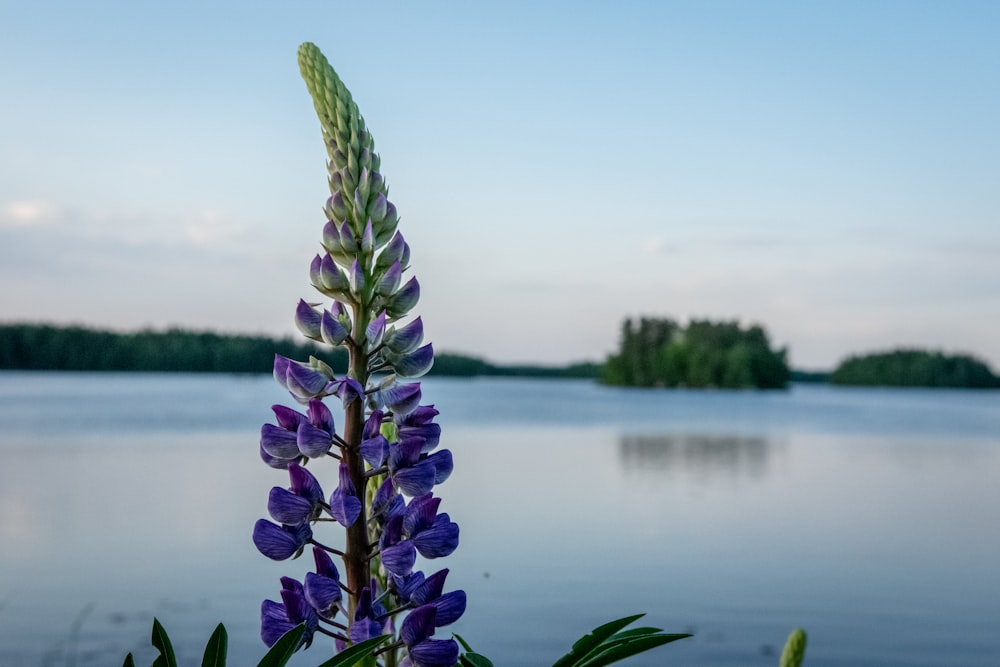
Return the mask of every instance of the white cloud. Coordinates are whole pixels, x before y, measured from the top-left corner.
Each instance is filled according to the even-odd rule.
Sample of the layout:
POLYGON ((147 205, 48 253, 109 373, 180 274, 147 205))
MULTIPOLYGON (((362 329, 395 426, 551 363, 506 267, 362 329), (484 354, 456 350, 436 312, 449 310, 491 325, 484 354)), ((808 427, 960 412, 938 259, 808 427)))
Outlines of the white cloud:
POLYGON ((214 210, 206 210, 201 212, 195 221, 188 223, 185 227, 185 236, 189 242, 201 247, 217 245, 243 235, 245 228, 241 225, 230 220, 225 216, 214 210))
POLYGON ((0 213, 0 225, 13 226, 33 226, 47 223, 55 216, 58 210, 54 205, 43 201, 12 201, 7 204, 0 213))

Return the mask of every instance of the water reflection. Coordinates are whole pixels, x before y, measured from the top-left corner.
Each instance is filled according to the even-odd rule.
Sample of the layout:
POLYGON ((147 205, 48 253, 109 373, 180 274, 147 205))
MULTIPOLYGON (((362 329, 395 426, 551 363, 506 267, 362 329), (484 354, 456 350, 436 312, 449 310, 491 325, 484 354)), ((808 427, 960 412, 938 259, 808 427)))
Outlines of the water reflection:
POLYGON ((735 435, 665 433, 661 434, 622 434, 618 444, 618 459, 624 471, 651 471, 657 473, 674 470, 680 470, 705 476, 716 475, 760 477, 767 473, 772 445, 765 438, 735 435))

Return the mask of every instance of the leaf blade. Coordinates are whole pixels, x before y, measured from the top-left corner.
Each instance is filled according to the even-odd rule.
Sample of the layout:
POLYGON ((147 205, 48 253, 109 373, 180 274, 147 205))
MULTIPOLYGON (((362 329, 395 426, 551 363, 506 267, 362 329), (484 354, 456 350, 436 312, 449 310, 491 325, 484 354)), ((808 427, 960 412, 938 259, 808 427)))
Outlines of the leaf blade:
POLYGON ((368 656, 371 650, 390 638, 390 635, 382 635, 348 647, 329 660, 318 666, 320 667, 354 667, 368 656))
POLYGON ((554 663, 553 667, 572 667, 577 666, 601 644, 607 639, 633 622, 644 616, 644 614, 637 614, 612 621, 598 627, 575 642, 568 653, 554 663))
POLYGON ((259 662, 257 667, 283 667, 298 648, 305 630, 305 624, 303 623, 296 626, 281 636, 259 662))
POLYGON ((206 646, 202 662, 202 667, 226 667, 227 654, 228 650, 228 635, 224 626, 221 622, 216 628, 210 638, 206 646))
POLYGON ((158 650, 160 654, 154 661, 152 667, 177 667, 176 657, 170 640, 165 630, 158 620, 154 616, 152 631, 151 642, 154 648, 158 650))

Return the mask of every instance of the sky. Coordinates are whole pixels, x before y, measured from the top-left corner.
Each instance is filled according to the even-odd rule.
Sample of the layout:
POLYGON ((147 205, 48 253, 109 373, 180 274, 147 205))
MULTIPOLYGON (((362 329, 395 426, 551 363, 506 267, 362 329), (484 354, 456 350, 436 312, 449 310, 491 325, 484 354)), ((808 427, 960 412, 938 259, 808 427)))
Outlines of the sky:
POLYGON ((309 287, 308 265, 319 247, 327 191, 324 146, 295 55, 301 41, 316 42, 349 88, 372 132, 423 294, 417 308, 434 349, 475 354, 496 362, 558 363, 603 357, 614 350, 624 317, 712 318, 762 324, 798 368, 829 368, 850 354, 908 345, 976 354, 1000 371, 1000 5, 992 1, 532 2, 63 2, 0 0, 0 321, 77 323, 120 330, 172 327, 292 335, 295 303, 322 298, 309 287))

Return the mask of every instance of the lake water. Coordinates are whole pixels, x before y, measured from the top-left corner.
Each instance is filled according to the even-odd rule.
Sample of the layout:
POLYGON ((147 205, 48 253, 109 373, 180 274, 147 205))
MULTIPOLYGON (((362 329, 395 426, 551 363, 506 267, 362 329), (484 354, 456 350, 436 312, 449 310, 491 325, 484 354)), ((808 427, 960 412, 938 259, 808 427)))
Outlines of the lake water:
MULTIPOLYGON (((444 445, 454 450, 456 472, 437 492, 463 532, 459 550, 446 560, 450 585, 468 590, 470 607, 455 629, 499 666, 549 666, 578 636, 610 618, 646 611, 648 624, 696 634, 627 665, 774 666, 787 633, 798 625, 809 631, 807 666, 1000 666, 1000 392, 851 389, 800 385, 787 392, 701 392, 607 388, 583 381, 491 379, 432 379, 424 382, 424 397, 440 409, 444 445)), ((148 629, 155 614, 172 634, 182 665, 200 665, 200 652, 216 622, 225 621, 230 633, 230 665, 253 665, 265 651, 258 637, 260 600, 277 597, 280 575, 303 576, 308 561, 273 563, 257 553, 249 538, 253 522, 264 515, 268 490, 288 478, 258 461, 256 440, 273 403, 291 403, 270 377, 172 375, 0 373, 0 666, 120 665, 126 651, 135 651, 140 665, 152 661, 148 629)), ((329 657, 321 639, 293 665, 315 665, 329 657)))

